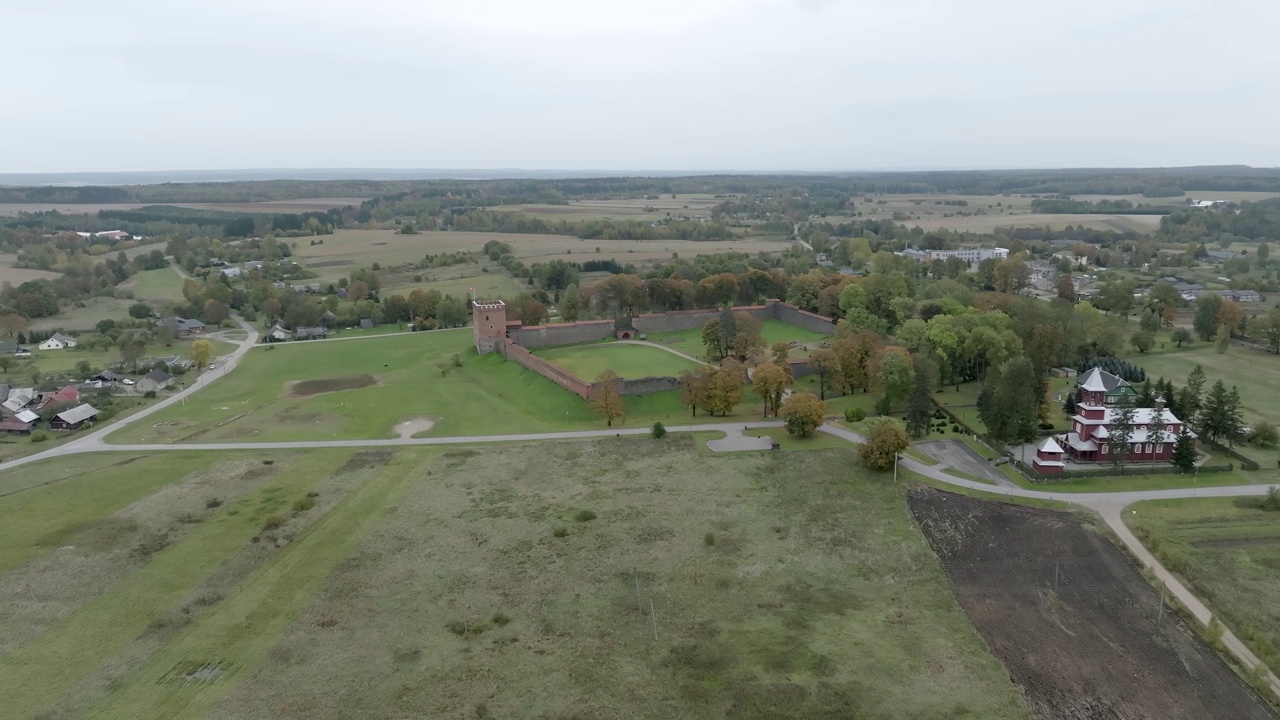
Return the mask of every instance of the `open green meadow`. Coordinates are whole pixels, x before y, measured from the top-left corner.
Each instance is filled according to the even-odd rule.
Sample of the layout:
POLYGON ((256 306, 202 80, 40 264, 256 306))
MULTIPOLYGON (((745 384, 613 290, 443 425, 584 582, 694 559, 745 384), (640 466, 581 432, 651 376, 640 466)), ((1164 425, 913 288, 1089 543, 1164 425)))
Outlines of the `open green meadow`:
POLYGON ((678 377, 684 372, 696 370, 700 365, 672 353, 653 347, 614 343, 604 343, 596 345, 579 345, 539 350, 535 354, 589 382, 593 380, 606 370, 611 370, 622 378, 632 379, 667 376, 678 377))
POLYGON ((27 472, 0 473, 0 517, 34 516, 4 538, 24 551, 0 570, 0 689, 7 717, 157 718, 527 717, 1028 717, 1016 690, 957 605, 933 555, 906 511, 902 488, 861 469, 851 448, 706 457, 687 435, 455 449, 321 450, 302 452, 82 456, 43 464, 48 481, 33 488, 27 472), (121 482, 130 466, 154 478, 121 482), (57 518, 65 502, 75 517, 57 518))
POLYGON ((137 300, 164 301, 178 303, 186 303, 182 292, 183 280, 172 268, 160 268, 139 272, 120 285, 120 289, 131 291, 137 300))
MULTIPOLYGON (((282 343, 253 349, 233 373, 191 397, 185 404, 170 406, 140 423, 112 434, 109 441, 123 443, 310 440, 396 437, 392 427, 410 419, 427 418, 436 422, 432 435, 479 435, 598 428, 604 423, 584 400, 497 353, 479 356, 474 352, 471 328, 399 335, 348 341, 282 343)), ((725 418, 691 417, 689 411, 680 405, 677 390, 625 398, 626 426, 643 426, 655 422, 723 422, 725 418)), ((731 418, 753 416, 756 410, 749 397, 731 418)))
MULTIPOLYGON (((832 335, 819 333, 774 319, 767 319, 762 324, 761 334, 767 346, 780 342, 791 342, 812 343, 830 339, 832 335)), ((706 351, 701 336, 701 327, 686 330, 657 333, 651 333, 646 336, 647 341, 662 344, 689 355, 696 357, 703 357, 706 351)), ((798 351, 792 351, 794 357, 800 357, 806 353, 798 351)))
POLYGON ((1280 593, 1280 512, 1268 512, 1259 508, 1261 498, 1207 498, 1201 499, 1144 502, 1133 505, 1124 517, 1126 522, 1168 569, 1188 580, 1195 593, 1273 669, 1280 668, 1280 607, 1274 600, 1280 593))

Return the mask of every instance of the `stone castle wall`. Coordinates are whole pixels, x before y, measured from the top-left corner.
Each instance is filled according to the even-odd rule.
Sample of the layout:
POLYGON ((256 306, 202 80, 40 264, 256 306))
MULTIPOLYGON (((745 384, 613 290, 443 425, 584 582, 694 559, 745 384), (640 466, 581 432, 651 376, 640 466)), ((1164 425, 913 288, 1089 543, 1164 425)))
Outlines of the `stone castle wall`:
POLYGON ((536 356, 527 349, 512 340, 508 340, 500 347, 506 357, 547 378, 569 391, 574 393, 585 399, 589 397, 591 389, 591 385, 569 372, 536 356))
POLYGON ((614 320, 595 320, 547 325, 509 328, 507 333, 509 338, 520 345, 530 348, 573 344, 598 340, 614 337, 616 329, 614 320))
MULTIPOLYGON (((477 332, 477 351, 499 350, 508 358, 541 375, 585 399, 590 396, 592 384, 533 354, 529 348, 576 344, 614 337, 617 331, 615 320, 595 320, 539 326, 522 327, 518 323, 507 326, 505 339, 483 337, 477 332)), ((793 305, 776 300, 767 300, 765 305, 733 307, 734 312, 745 312, 762 320, 775 319, 820 333, 831 334, 835 329, 835 323, 829 318, 802 310, 793 305)), ((689 310, 640 315, 633 318, 634 329, 640 333, 659 333, 701 328, 709 320, 720 317, 720 310, 689 310)), ((672 377, 648 377, 635 379, 623 379, 622 395, 640 395, 679 388, 679 379, 672 377)), ((813 372, 807 360, 795 360, 788 362, 794 377, 803 377, 813 372)))

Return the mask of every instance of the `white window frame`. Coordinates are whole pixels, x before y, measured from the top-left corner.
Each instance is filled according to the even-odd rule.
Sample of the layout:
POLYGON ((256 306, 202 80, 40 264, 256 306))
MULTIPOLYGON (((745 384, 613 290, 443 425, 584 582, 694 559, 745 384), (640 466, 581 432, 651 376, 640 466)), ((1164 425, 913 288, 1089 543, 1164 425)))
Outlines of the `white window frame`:
POLYGON ((1109 446, 1106 444, 1101 445, 1101 450, 1103 454, 1107 454, 1109 446))

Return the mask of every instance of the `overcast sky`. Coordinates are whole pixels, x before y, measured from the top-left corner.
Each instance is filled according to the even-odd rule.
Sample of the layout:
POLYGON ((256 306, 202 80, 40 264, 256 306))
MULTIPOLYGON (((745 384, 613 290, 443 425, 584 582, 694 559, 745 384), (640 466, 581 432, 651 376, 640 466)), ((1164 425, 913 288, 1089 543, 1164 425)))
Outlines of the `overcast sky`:
POLYGON ((50 0, 5 4, 7 73, 0 96, 0 172, 38 172, 257 168, 491 168, 653 170, 846 170, 1243 164, 1280 167, 1280 2, 1273 0, 661 0, 116 0, 50 0))

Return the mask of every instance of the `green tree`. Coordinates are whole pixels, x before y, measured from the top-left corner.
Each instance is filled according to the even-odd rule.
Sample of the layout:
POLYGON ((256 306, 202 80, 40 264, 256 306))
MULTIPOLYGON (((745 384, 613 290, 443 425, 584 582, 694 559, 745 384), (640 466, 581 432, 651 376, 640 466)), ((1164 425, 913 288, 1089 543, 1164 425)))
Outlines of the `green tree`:
POLYGON ((144 319, 152 316, 153 312, 150 306, 142 302, 137 302, 129 307, 128 314, 132 317, 138 319, 144 319))
POLYGON ((437 311, 437 317, 441 326, 447 328, 465 326, 467 321, 467 309, 463 301, 448 294, 440 302, 437 311))
POLYGON ((708 411, 713 415, 718 412, 722 415, 727 415, 742 401, 745 369, 742 364, 732 358, 727 358, 721 365, 710 377, 707 397, 705 404, 708 411))
POLYGON ((1192 341, 1192 334, 1184 328, 1176 328, 1171 335, 1171 340, 1174 341, 1178 348, 1181 348, 1183 344, 1192 341))
POLYGON ((823 423, 825 416, 825 403, 815 395, 811 393, 794 393, 783 402, 778 414, 784 419, 786 429, 789 434, 805 437, 810 434, 823 423))
POLYGON ((1219 314, 1222 304, 1222 298, 1213 294, 1207 294, 1196 300, 1193 326, 1196 332, 1202 340, 1207 341, 1212 340, 1220 327, 1219 314))
POLYGON ((906 429, 912 437, 918 439, 923 437, 929 433, 935 407, 933 401, 937 373, 936 366, 927 358, 916 356, 912 389, 908 398, 906 418, 906 429))
POLYGON ((1109 435, 1105 443, 1112 462, 1122 473, 1132 451, 1131 444, 1136 433, 1135 418, 1136 414, 1134 406, 1128 396, 1121 395, 1119 401, 1110 409, 1111 422, 1108 427, 1109 435))
POLYGON ((564 290, 558 307, 559 313, 562 319, 567 322, 573 322, 578 319, 582 310, 582 301, 578 285, 572 283, 564 290))
POLYGON ((1221 325, 1213 338, 1215 350, 1218 354, 1224 354, 1229 350, 1230 332, 1226 325, 1221 325))
POLYGON ((1172 464, 1184 472, 1189 472, 1194 468, 1198 458, 1195 446, 1195 442, 1185 425, 1175 442, 1171 457, 1172 464))
POLYGON ((1188 424, 1198 424, 1198 418, 1203 408, 1203 389, 1207 379, 1206 374, 1202 366, 1196 365, 1188 376, 1186 385, 1180 390, 1177 404, 1183 414, 1179 416, 1188 424))
POLYGON ((1159 315, 1152 309, 1147 309, 1142 312, 1139 321, 1139 326, 1141 330, 1150 333, 1157 332, 1161 327, 1161 320, 1159 315))
POLYGON ((1280 353, 1280 309, 1272 309, 1265 315, 1260 315, 1249 324, 1249 333, 1263 339, 1272 353, 1280 353))
POLYGON ((818 379, 820 399, 825 400, 825 394, 837 377, 840 369, 840 361, 834 350, 823 348, 813 352, 810 358, 810 366, 818 379))
POLYGON ((1154 337, 1153 333, 1145 330, 1141 330, 1132 334, 1131 342, 1135 348, 1141 353, 1147 353, 1154 345, 1154 337))
POLYGON ((726 341, 726 337, 721 328, 721 320, 717 318, 712 318, 705 323, 701 332, 701 338, 705 348, 707 357, 713 360, 718 360, 727 356, 731 347, 726 341))
POLYGON ((1015 358, 1006 362, 988 375, 978 400, 978 412, 990 436, 998 442, 1029 442, 1035 439, 1043 399, 1040 380, 1031 361, 1026 358, 1015 358))
POLYGON ((1274 447, 1280 440, 1280 433, 1278 433, 1275 425, 1265 420, 1259 420, 1252 425, 1252 440, 1260 446, 1267 448, 1274 447))
POLYGON ((904 348, 890 346, 885 348, 880 352, 876 377, 877 383, 883 392, 883 402, 885 406, 892 407, 902 401, 911 390, 913 377, 913 370, 910 356, 904 348))

